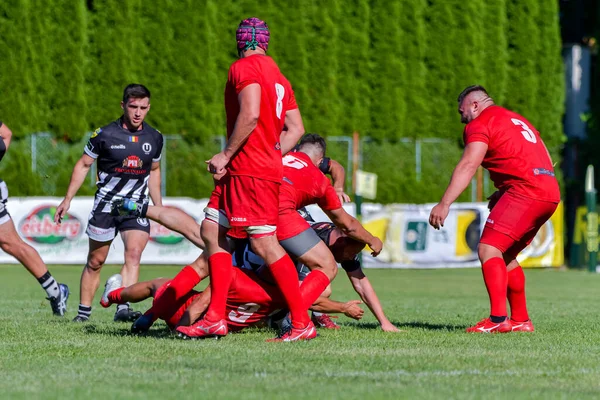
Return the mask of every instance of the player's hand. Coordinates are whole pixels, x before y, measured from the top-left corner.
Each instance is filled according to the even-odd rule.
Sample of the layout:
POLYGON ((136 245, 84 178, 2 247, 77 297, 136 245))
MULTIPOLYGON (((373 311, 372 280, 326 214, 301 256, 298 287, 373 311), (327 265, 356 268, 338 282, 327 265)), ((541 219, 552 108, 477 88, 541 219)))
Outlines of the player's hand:
POLYGON ((439 229, 443 226, 444 222, 448 215, 449 211, 449 206, 444 205, 440 203, 433 207, 430 214, 429 221, 430 225, 435 229, 439 229))
POLYGON ((368 243, 369 248, 372 250, 371 254, 373 257, 377 257, 380 253, 382 251, 383 245, 382 241, 377 237, 374 237, 373 241, 370 243, 368 243))
POLYGON ((226 156, 224 152, 220 152, 212 157, 210 160, 206 161, 207 165, 207 169, 209 173, 216 174, 221 174, 225 172, 225 169, 230 160, 229 156, 226 156))
POLYGON ((54 217, 54 221, 56 224, 60 224, 64 215, 66 214, 70 207, 70 200, 69 200, 65 198, 59 205, 56 209, 54 217))
POLYGON ((359 300, 352 300, 345 303, 344 304, 343 309, 344 314, 348 317, 352 318, 356 320, 360 320, 363 317, 364 311, 357 305, 363 303, 359 300))
POLYGON ((385 332, 401 332, 400 330, 391 323, 388 321, 381 324, 381 329, 385 332))
POLYGON ((339 199, 342 204, 347 203, 349 203, 351 200, 349 196, 344 192, 343 188, 335 188, 336 193, 339 199))
POLYGON ((496 191, 486 199, 489 199, 488 208, 491 212, 492 209, 497 203, 500 199, 502 195, 503 194, 499 191, 496 191))

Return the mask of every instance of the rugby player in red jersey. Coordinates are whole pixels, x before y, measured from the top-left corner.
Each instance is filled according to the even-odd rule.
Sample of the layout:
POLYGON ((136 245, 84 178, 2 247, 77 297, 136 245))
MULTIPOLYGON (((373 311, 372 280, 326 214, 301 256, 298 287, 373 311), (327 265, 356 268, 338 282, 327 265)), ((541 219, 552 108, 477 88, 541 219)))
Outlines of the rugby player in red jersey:
POLYGON ((228 141, 223 151, 215 155, 207 162, 209 171, 217 176, 228 173, 218 181, 205 211, 206 217, 202 224, 201 233, 209 259, 211 282, 211 301, 205 317, 194 325, 198 336, 223 336, 227 334, 226 313, 226 298, 233 271, 231 255, 226 240, 227 230, 231 227, 241 228, 248 233, 254 249, 267 263, 286 300, 292 316, 293 328, 289 340, 303 340, 315 338, 316 332, 302 301, 293 262, 277 241, 276 232, 278 213, 278 198, 282 175, 282 155, 292 149, 304 131, 302 120, 291 86, 272 58, 266 55, 270 33, 265 22, 257 18, 251 18, 241 22, 236 32, 237 46, 240 59, 231 65, 225 90, 225 101, 228 141))
MULTIPOLYGON (((246 327, 264 324, 272 316, 287 307, 280 291, 277 287, 262 280, 252 271, 234 268, 226 302, 226 321, 229 331, 238 331, 246 327)), ((148 281, 137 283, 128 287, 122 287, 120 274, 115 274, 108 279, 100 303, 105 307, 125 301, 135 303, 140 302, 153 296, 154 303, 161 300, 170 287, 171 280, 167 278, 158 278, 148 281)), ((156 317, 165 321, 170 329, 174 330, 178 326, 188 326, 203 315, 208 307, 211 298, 209 285, 204 292, 191 290, 176 301, 169 301, 169 306, 163 309, 156 317)), ((319 297, 310 308, 319 312, 343 313, 347 316, 357 320, 362 318, 364 311, 358 306, 360 300, 354 300, 343 303, 331 300, 325 297, 319 297)), ((202 278, 208 277, 208 267, 205 261, 195 273, 188 265, 181 272, 185 274, 198 274, 202 278)), ((191 337, 180 333, 180 337, 186 339, 191 337)), ((132 330, 136 333, 134 324, 132 330)))
POLYGON ((462 157, 452 175, 451 181, 440 202, 431 211, 429 222, 436 230, 442 228, 449 211, 449 207, 468 186, 480 164, 490 172, 490 177, 498 191, 491 196, 489 206, 491 212, 487 220, 479 244, 478 253, 482 266, 483 278, 489 294, 491 308, 490 317, 467 329, 467 332, 491 332, 534 331, 527 311, 525 292, 525 277, 516 257, 533 239, 540 228, 553 214, 560 200, 560 192, 549 153, 539 133, 530 122, 521 115, 496 105, 482 86, 470 86, 463 90, 458 99, 458 109, 462 122, 466 124, 463 135, 466 146, 462 157), (511 310, 511 318, 507 317, 507 297, 511 310))

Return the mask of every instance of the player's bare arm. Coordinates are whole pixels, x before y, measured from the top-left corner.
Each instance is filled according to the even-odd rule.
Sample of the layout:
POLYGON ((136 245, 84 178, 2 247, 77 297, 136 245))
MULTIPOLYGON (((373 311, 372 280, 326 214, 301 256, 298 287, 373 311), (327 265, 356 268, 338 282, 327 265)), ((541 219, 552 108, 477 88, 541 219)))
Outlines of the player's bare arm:
POLYGON ((162 196, 160 186, 161 181, 161 177, 160 162, 153 162, 151 168, 148 184, 149 194, 151 198, 154 205, 157 206, 162 206, 162 196))
POLYGON ((481 164, 484 158, 488 148, 488 144, 481 142, 473 142, 468 144, 465 148, 461 159, 455 168, 452 175, 450 183, 441 200, 431 211, 429 221, 430 225, 436 229, 441 228, 449 212, 449 207, 469 185, 478 168, 481 164))
POLYGON ((70 209, 70 203, 83 183, 95 159, 84 153, 81 158, 77 162, 74 167, 65 198, 63 200, 57 208, 54 218, 54 222, 60 224, 63 216, 70 209))
POLYGON ((0 160, 2 159, 4 155, 7 151, 10 145, 12 137, 12 132, 5 124, 1 123, 0 124, 0 140, 1 144, 0 142, 0 160))
POLYGON ((300 112, 298 108, 295 109, 287 110, 285 116, 285 124, 286 130, 283 131, 280 136, 280 141, 282 156, 286 154, 293 149, 305 132, 305 130, 300 112))
POLYGON ((231 158, 242 146, 256 127, 260 116, 261 86, 257 83, 252 83, 244 88, 238 95, 238 100, 240 108, 233 131, 223 151, 217 154, 207 161, 209 172, 219 174, 224 171, 231 158))
POLYGON ((206 311, 210 302, 210 297, 211 291, 209 285, 200 295, 195 297, 193 301, 184 313, 182 317, 178 323, 178 326, 189 326, 201 317, 206 311))
POLYGON ((358 220, 347 213, 343 208, 341 208, 334 210, 330 210, 324 211, 334 224, 344 232, 348 236, 362 243, 366 244, 371 248, 372 252, 371 254, 375 257, 382 251, 383 244, 379 238, 371 234, 362 226, 358 220))
POLYGON ((359 300, 352 300, 345 303, 340 302, 332 300, 326 297, 321 296, 316 300, 310 308, 313 312, 314 311, 325 313, 342 313, 351 318, 356 320, 360 320, 364 315, 364 311, 358 306, 362 302, 359 300))
POLYGON ((351 201, 350 197, 344 192, 345 178, 345 170, 343 166, 338 162, 332 159, 330 159, 329 173, 332 179, 332 184, 339 198, 341 203, 345 203, 351 201))
POLYGON ((399 332, 399 330, 388 320, 383 311, 383 309, 376 293, 369 280, 363 272, 361 268, 354 271, 346 272, 355 290, 379 322, 382 330, 388 332, 399 332))

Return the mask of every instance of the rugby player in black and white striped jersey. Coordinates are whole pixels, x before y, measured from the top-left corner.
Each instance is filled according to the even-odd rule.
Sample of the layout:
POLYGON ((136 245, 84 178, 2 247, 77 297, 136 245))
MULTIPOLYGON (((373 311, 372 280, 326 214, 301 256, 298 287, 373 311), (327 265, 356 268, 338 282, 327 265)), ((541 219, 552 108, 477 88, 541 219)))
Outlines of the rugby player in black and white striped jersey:
MULTIPOLYGON (((83 155, 75 165, 66 195, 56 212, 55 222, 59 224, 63 215, 68 211, 71 201, 81 186, 92 164, 97 160, 98 166, 98 178, 95 199, 86 232, 89 237, 89 247, 88 260, 81 276, 80 301, 78 314, 73 321, 86 322, 91 314, 91 307, 94 295, 100 283, 100 271, 108 255, 110 244, 119 232, 125 247, 125 262, 121 271, 124 286, 128 286, 138 281, 141 255, 149 239, 150 225, 147 219, 128 216, 110 216, 111 201, 118 198, 124 198, 144 204, 148 203, 148 193, 155 205, 163 205, 160 190, 160 161, 163 144, 163 138, 160 132, 143 121, 150 108, 150 92, 144 85, 132 84, 125 88, 121 105, 124 114, 117 120, 95 131, 85 147, 83 155)), ((114 321, 132 321, 138 318, 141 314, 130 309, 129 304, 118 305, 114 321)))

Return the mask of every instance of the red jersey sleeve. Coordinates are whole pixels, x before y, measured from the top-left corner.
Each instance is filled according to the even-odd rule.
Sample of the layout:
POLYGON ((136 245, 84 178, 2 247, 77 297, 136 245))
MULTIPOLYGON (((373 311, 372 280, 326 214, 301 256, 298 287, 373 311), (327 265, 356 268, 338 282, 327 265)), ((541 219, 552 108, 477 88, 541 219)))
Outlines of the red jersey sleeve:
POLYGON ((335 210, 343 207, 339 199, 335 190, 327 179, 327 185, 324 192, 323 196, 320 197, 317 203, 322 210, 326 211, 335 210))
POLYGON ((237 94, 238 94, 246 87, 251 84, 256 83, 261 84, 259 79, 260 75, 256 70, 253 65, 239 63, 237 62, 231 65, 229 72, 229 80, 235 89, 237 94))
POLYGON ((464 144, 467 145, 473 142, 481 142, 489 144, 490 140, 489 130, 485 125, 476 119, 466 125, 463 135, 464 144))

